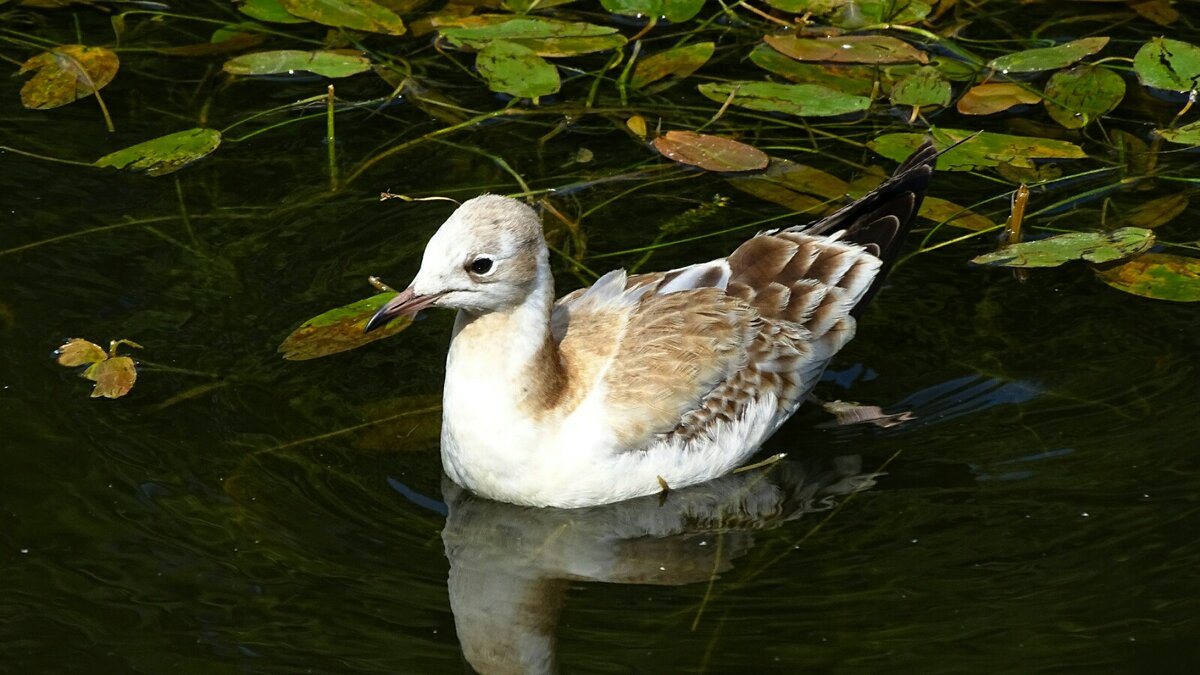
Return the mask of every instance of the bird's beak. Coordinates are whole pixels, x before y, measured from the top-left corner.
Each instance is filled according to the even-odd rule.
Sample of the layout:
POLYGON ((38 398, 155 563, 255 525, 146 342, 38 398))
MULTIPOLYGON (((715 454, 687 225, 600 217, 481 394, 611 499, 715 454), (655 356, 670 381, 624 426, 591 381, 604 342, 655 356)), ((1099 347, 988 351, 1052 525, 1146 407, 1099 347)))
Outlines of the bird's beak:
POLYGON ((364 333, 368 333, 386 324, 398 316, 406 315, 413 316, 422 310, 431 306, 445 294, 439 293, 427 295, 417 295, 410 286, 389 301, 375 313, 365 326, 364 333))

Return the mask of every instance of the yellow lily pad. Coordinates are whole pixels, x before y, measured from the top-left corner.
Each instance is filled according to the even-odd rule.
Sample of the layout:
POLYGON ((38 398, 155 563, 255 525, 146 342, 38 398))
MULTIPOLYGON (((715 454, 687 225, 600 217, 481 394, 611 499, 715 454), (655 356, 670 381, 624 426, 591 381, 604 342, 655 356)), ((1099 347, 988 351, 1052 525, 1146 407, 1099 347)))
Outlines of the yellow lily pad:
POLYGON ((36 71, 32 78, 23 85, 20 94, 23 106, 33 109, 53 109, 91 95, 111 82, 119 68, 119 59, 115 53, 105 48, 73 44, 59 46, 30 58, 22 64, 18 74, 36 71))

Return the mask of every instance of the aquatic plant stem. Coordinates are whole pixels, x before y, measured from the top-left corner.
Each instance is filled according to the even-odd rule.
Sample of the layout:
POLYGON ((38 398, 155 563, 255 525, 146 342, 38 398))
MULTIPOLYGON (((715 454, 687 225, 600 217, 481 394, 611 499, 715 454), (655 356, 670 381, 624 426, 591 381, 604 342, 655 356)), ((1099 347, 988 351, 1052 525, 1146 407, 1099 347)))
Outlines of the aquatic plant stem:
POLYGON ((0 145, 0 152, 10 152, 24 156, 57 163, 78 166, 95 168, 94 163, 63 159, 38 154, 22 150, 9 146, 0 145))
POLYGON ((338 188, 338 173, 336 151, 336 140, 334 115, 335 111, 335 85, 331 84, 327 86, 326 107, 326 139, 330 192, 336 192, 338 188))

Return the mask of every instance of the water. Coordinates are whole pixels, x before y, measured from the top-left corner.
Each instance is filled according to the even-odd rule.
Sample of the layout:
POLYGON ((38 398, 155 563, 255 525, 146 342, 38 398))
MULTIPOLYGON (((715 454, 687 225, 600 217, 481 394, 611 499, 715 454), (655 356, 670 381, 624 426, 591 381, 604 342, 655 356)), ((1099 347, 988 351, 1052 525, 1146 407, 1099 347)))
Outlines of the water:
MULTIPOLYGON (((988 242, 943 249, 900 265, 818 394, 913 411, 917 420, 895 428, 827 428, 828 416, 808 406, 772 440, 765 453, 788 452, 782 464, 660 499, 573 512, 520 509, 473 499, 442 480, 436 452, 437 414, 418 413, 437 401, 451 316, 434 314, 396 338, 316 362, 283 362, 274 348, 303 319, 369 294, 368 274, 402 286, 415 272, 423 242, 452 208, 447 203, 378 202, 378 191, 455 196, 518 189, 509 174, 462 146, 426 145, 382 164, 336 195, 328 196, 323 122, 317 118, 232 144, 173 180, 58 165, 7 153, 0 157, 0 425, 1 670, 8 672, 459 672, 555 662, 563 672, 1130 672, 1179 672, 1196 663, 1200 462, 1195 453, 1198 336, 1194 306, 1137 299, 1099 285, 1076 266, 1036 272, 1028 282, 964 264, 988 242), (143 365, 133 393, 117 401, 89 399, 90 383, 52 362, 52 349, 77 335, 99 343, 128 337, 143 365)), ((107 135, 91 101, 43 113, 20 109, 15 80, 0 84, 0 123, 6 144, 59 157, 85 159, 194 123, 189 67, 155 62, 106 89, 119 132, 107 135), (157 95, 148 76, 178 68, 180 89, 157 95)), ((590 252, 617 251, 651 242, 664 219, 725 195, 730 203, 702 211, 675 239, 778 213, 714 178, 669 171, 670 183, 620 182, 572 192, 554 202, 570 216, 615 199, 585 220, 590 252)), ((601 170, 656 162, 606 119, 589 118, 538 148, 551 123, 521 122, 464 132, 452 141, 501 156, 536 187, 564 186, 601 170), (581 146, 595 152, 594 164, 571 164, 581 146)), ((344 163, 436 126, 423 113, 401 106, 339 116, 339 148, 344 163)), ((316 95, 324 85, 251 82, 221 101, 228 124, 238 107, 316 95)), ((721 254, 745 235, 734 233, 663 250, 647 263, 648 270, 721 254)), ((970 203, 982 184, 938 174, 933 193, 970 203)), ((598 272, 641 259, 632 254, 584 261, 598 272)), ((564 291, 581 283, 559 258, 557 274, 564 291)), ((845 178, 853 171, 828 156, 813 162, 845 178)), ((548 219, 553 241, 566 246, 562 226, 548 219)), ((1194 206, 1176 222, 1195 223, 1194 206)))

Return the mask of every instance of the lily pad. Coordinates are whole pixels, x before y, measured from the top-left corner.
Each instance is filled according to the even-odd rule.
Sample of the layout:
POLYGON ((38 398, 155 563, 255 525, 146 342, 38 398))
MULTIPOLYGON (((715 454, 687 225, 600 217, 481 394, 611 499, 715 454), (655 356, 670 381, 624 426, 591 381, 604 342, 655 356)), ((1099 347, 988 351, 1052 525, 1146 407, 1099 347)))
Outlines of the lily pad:
POLYGON ((728 83, 709 83, 698 86, 700 93, 713 100, 723 103, 732 96, 732 104, 755 110, 785 113, 800 116, 832 116, 864 111, 869 108, 871 102, 869 98, 847 94, 820 85, 810 84, 784 84, 750 81, 728 83))
MULTIPOLYGON (((1087 156, 1079 146, 1065 141, 958 129, 939 129, 931 129, 932 139, 939 151, 946 151, 939 157, 937 170, 955 170, 964 171, 987 167, 997 167, 1006 164, 1023 168, 1033 168, 1035 159, 1081 159, 1087 156), (960 141, 964 141, 949 151, 945 150, 960 141)), ((897 161, 903 161, 929 137, 924 134, 910 133, 894 133, 883 135, 868 143, 868 147, 881 155, 897 161)))
POLYGON ((1171 0, 1126 0, 1126 4, 1141 16, 1165 27, 1171 25, 1180 18, 1179 12, 1171 6, 1171 0))
POLYGON ((73 44, 59 46, 30 58, 22 64, 18 74, 37 71, 21 88, 20 95, 23 106, 32 109, 53 109, 91 95, 111 82, 119 68, 119 59, 115 53, 105 48, 73 44))
POLYGON ((1072 232, 1034 241, 1028 241, 1005 246, 996 251, 973 258, 972 263, 1021 268, 1054 267, 1069 261, 1081 259, 1092 263, 1106 263, 1133 256, 1145 252, 1154 245, 1155 237, 1151 230, 1133 227, 1127 227, 1107 232, 1072 232))
POLYGON ((769 159, 767 154, 751 146, 731 139, 688 131, 670 131, 655 139, 653 144, 660 153, 674 161, 712 171, 723 172, 736 172, 763 169, 768 165, 769 159))
POLYGON ((345 77, 371 70, 371 61, 357 52, 325 51, 276 50, 242 55, 226 61, 222 69, 233 75, 263 75, 304 71, 331 78, 345 77))
POLYGON ((57 362, 62 366, 73 367, 95 363, 107 359, 108 355, 102 347, 82 338, 71 338, 56 350, 57 362))
POLYGON ((1200 259, 1167 254, 1152 253, 1143 255, 1124 264, 1096 272, 1099 279, 1108 285, 1122 291, 1147 298, 1183 302, 1200 302, 1200 259))
POLYGON ((408 327, 413 320, 409 317, 398 317, 384 326, 369 333, 364 332, 366 324, 383 305, 398 294, 393 292, 384 292, 324 313, 307 321, 289 335, 277 348, 285 360, 309 360, 357 348, 371 342, 394 335, 408 327))
POLYGON ((956 108, 960 113, 968 115, 987 115, 1001 112, 1015 106, 1035 104, 1042 100, 1039 94, 1015 83, 984 83, 971 88, 957 101, 956 108))
POLYGON ((1200 47, 1182 41, 1165 38, 1154 38, 1140 48, 1134 58, 1134 69, 1143 85, 1159 89, 1178 92, 1200 91, 1200 47))
POLYGON ((923 64, 928 62, 928 55, 905 42, 888 36, 845 36, 821 38, 801 38, 793 36, 765 36, 764 41, 779 52, 799 61, 822 61, 842 63, 856 63, 875 64, 917 62, 923 64))
POLYGON ((91 397, 118 398, 128 393, 135 384, 137 375, 135 362, 127 356, 118 356, 116 352, 121 345, 128 345, 140 349, 138 344, 125 339, 112 341, 107 352, 98 345, 81 338, 72 338, 56 350, 58 364, 70 367, 88 365, 87 369, 82 372, 81 376, 95 382, 91 397))
POLYGON ((688 20, 696 16, 702 8, 704 0, 601 0, 601 5, 610 13, 628 16, 657 18, 661 16, 672 22, 676 23, 688 20))
POLYGON ((1004 55, 990 61, 988 67, 1002 73, 1014 73, 1037 72, 1064 68, 1102 50, 1109 42, 1109 37, 1089 37, 1049 47, 1026 50, 1004 55))
POLYGON ((93 164, 98 167, 111 167, 136 171, 144 170, 149 176, 157 176, 175 172, 213 152, 221 144, 221 135, 219 131, 211 129, 196 128, 166 135, 125 148, 103 156, 93 164))
POLYGON ((569 22, 533 16, 481 15, 457 19, 439 29, 443 38, 453 46, 479 50, 496 40, 504 40, 526 46, 542 57, 561 57, 610 50, 624 45, 626 40, 615 28, 599 26, 583 22, 569 22))
POLYGON ((648 56, 638 61, 630 81, 631 86, 635 89, 641 88, 651 83, 669 76, 680 78, 688 77, 707 62, 714 53, 715 45, 712 41, 668 49, 648 56))
POLYGON ((279 4, 290 14, 324 25, 368 32, 396 35, 403 35, 406 31, 406 27, 400 17, 385 7, 370 0, 278 0, 279 4))
POLYGON ((477 53, 476 67, 487 82, 491 90, 520 97, 533 99, 558 92, 561 84, 557 68, 543 59, 532 49, 521 44, 504 40, 496 40, 489 43, 477 53))
POLYGON ((949 82, 938 69, 931 66, 923 66, 914 73, 899 80, 892 89, 890 95, 890 100, 896 105, 919 107, 931 105, 946 106, 950 102, 951 94, 951 88, 949 82))
POLYGON ((1157 130, 1156 133, 1166 140, 1175 143, 1189 145, 1200 145, 1200 121, 1196 121, 1178 128, 1157 130))
POLYGON ((1070 129, 1079 129, 1116 108, 1124 97, 1126 89, 1124 78, 1109 69, 1102 66, 1085 64, 1066 70, 1058 71, 1050 77, 1045 89, 1045 104, 1048 114, 1063 127, 1070 129))
POLYGON ((753 63, 766 70, 796 83, 818 84, 847 94, 869 96, 875 91, 876 84, 881 73, 873 66, 811 63, 799 62, 783 54, 766 44, 759 44, 751 51, 749 58, 753 63))
POLYGON ((257 20, 272 23, 292 24, 301 23, 307 23, 306 19, 290 14, 284 7, 279 0, 246 0, 238 5, 238 11, 257 20))

